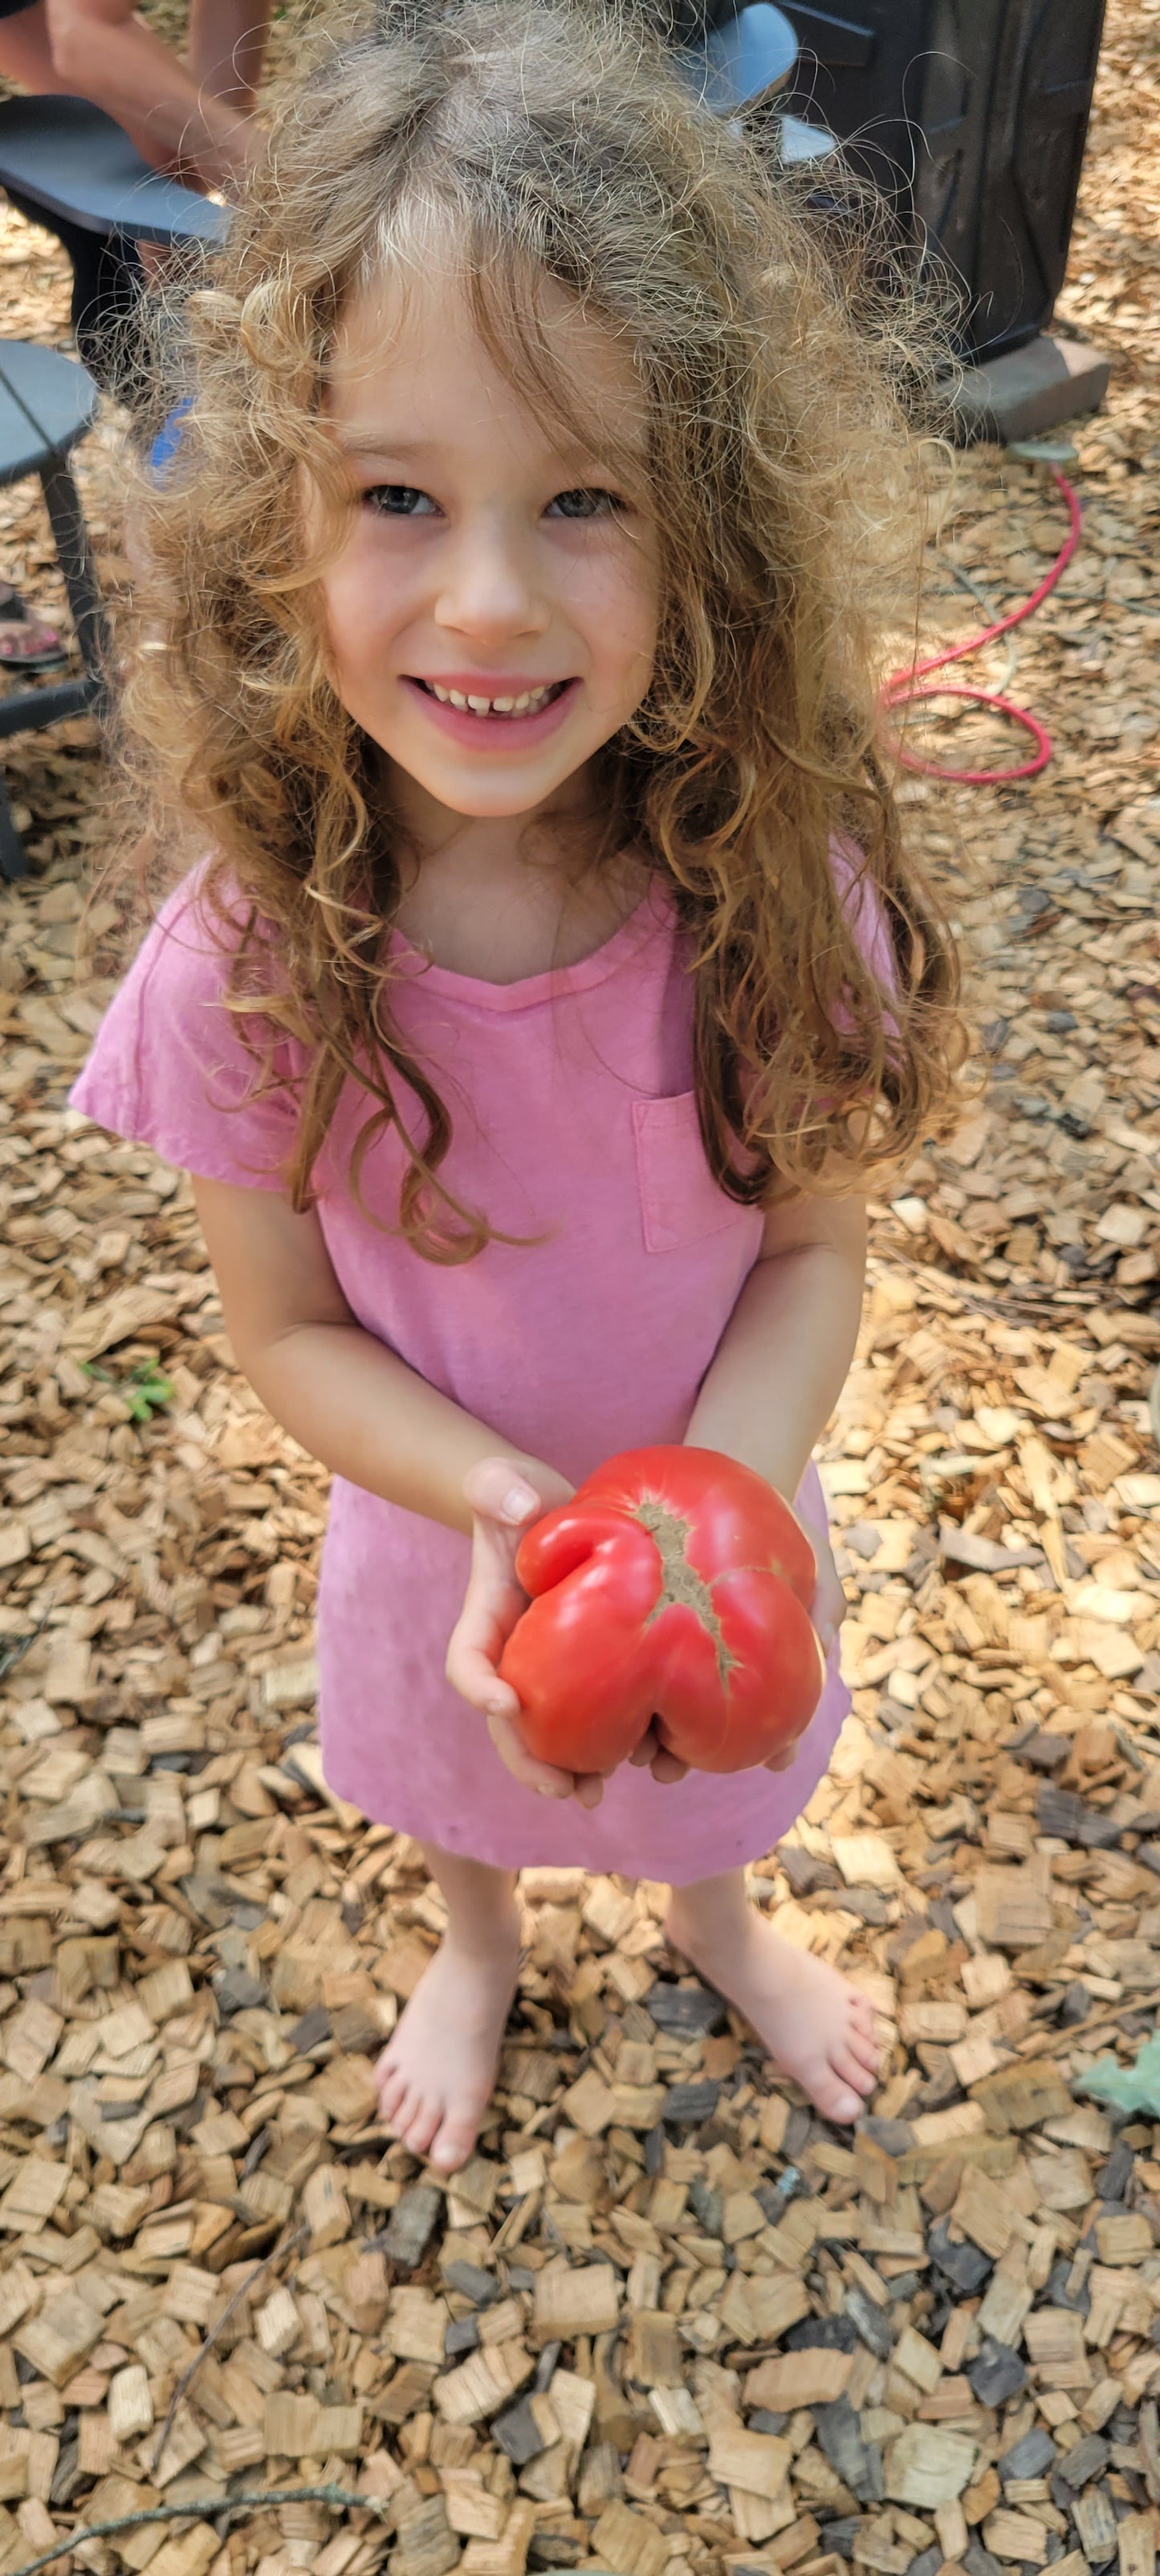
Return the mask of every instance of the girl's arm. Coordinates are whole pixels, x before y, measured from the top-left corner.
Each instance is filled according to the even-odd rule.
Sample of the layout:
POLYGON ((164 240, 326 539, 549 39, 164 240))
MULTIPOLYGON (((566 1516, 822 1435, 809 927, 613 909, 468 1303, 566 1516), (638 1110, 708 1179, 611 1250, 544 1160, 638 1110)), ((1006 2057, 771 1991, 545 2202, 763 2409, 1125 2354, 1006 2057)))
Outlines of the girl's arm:
POLYGON ((799 1197, 767 1215, 762 1252, 743 1289, 703 1383, 685 1436, 688 1443, 716 1449, 750 1465, 792 1503, 816 1442, 842 1390, 854 1352, 863 1298, 867 1231, 865 1203, 860 1198, 799 1197))
MULTIPOLYGON (((355 1319, 339 1286, 316 1212, 296 1214, 278 1193, 196 1178, 195 1199, 238 1364, 268 1409, 302 1447, 336 1473, 384 1499, 470 1535, 474 1516, 463 1487, 472 1470, 501 1452, 519 1465, 540 1504, 566 1499, 572 1488, 543 1462, 516 1453, 498 1431, 483 1424, 433 1387, 355 1319)), ((515 1518, 524 1525, 528 1497, 516 1497, 515 1518)))

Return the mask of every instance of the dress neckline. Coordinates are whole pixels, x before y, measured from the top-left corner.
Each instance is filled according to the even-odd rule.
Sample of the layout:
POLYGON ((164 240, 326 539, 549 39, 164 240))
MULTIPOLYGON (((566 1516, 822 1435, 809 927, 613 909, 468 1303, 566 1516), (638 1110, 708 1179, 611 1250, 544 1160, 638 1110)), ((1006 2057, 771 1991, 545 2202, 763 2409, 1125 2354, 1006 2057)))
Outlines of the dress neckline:
POLYGON ((652 929, 671 927, 676 914, 671 896, 658 880, 653 879, 635 909, 606 940, 586 956, 566 966, 548 969, 503 985, 438 965, 397 931, 390 933, 390 954, 400 972, 400 980, 415 981, 434 992, 496 1012, 525 1011, 590 989, 618 971, 652 929))

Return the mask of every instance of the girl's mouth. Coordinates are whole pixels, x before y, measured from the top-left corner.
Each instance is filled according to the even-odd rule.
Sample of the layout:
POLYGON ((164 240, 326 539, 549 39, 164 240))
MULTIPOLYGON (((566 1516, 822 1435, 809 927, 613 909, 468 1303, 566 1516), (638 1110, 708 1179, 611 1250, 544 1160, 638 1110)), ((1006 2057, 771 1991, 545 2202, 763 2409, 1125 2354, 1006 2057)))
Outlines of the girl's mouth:
POLYGON ((449 741, 470 753, 489 751, 514 756, 518 751, 535 749, 565 723, 581 683, 577 677, 509 690, 494 686, 491 693, 404 674, 401 685, 428 722, 449 741))
POLYGON ((550 705, 572 684, 566 680, 549 683, 514 694, 485 695, 449 687, 437 682, 417 678, 413 684, 438 703, 485 721, 512 722, 541 714, 550 705))

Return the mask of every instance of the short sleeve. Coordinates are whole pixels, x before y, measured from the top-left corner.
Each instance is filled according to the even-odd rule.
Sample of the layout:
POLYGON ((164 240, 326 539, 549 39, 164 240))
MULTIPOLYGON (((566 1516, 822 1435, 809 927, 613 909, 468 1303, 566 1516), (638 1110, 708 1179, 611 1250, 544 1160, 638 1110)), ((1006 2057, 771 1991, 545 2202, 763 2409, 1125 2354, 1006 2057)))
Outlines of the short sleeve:
POLYGON ((70 1094, 70 1104, 88 1118, 127 1139, 150 1145, 168 1162, 204 1178, 276 1190, 298 1123, 289 1086, 271 1087, 246 1043, 236 1014, 226 1004, 231 959, 221 930, 199 905, 197 871, 167 900, 101 1023, 90 1058, 70 1094))

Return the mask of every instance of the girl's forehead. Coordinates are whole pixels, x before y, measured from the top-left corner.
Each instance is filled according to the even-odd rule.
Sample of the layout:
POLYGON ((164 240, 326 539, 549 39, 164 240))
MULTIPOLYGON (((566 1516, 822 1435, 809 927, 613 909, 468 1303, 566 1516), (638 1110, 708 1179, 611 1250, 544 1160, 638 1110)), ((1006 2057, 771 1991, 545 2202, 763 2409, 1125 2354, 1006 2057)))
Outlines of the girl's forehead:
POLYGON ((449 258, 420 273, 383 268, 354 287, 339 319, 327 372, 324 409, 335 422, 354 430, 402 411, 463 419, 469 410, 502 421, 529 414, 544 435, 570 422, 640 444, 646 406, 631 347, 607 322, 583 309, 578 299, 547 275, 535 279, 528 306, 535 314, 535 349, 529 353, 516 322, 494 309, 486 335, 469 285, 449 258), (528 357, 545 399, 536 401, 529 378, 528 357))

